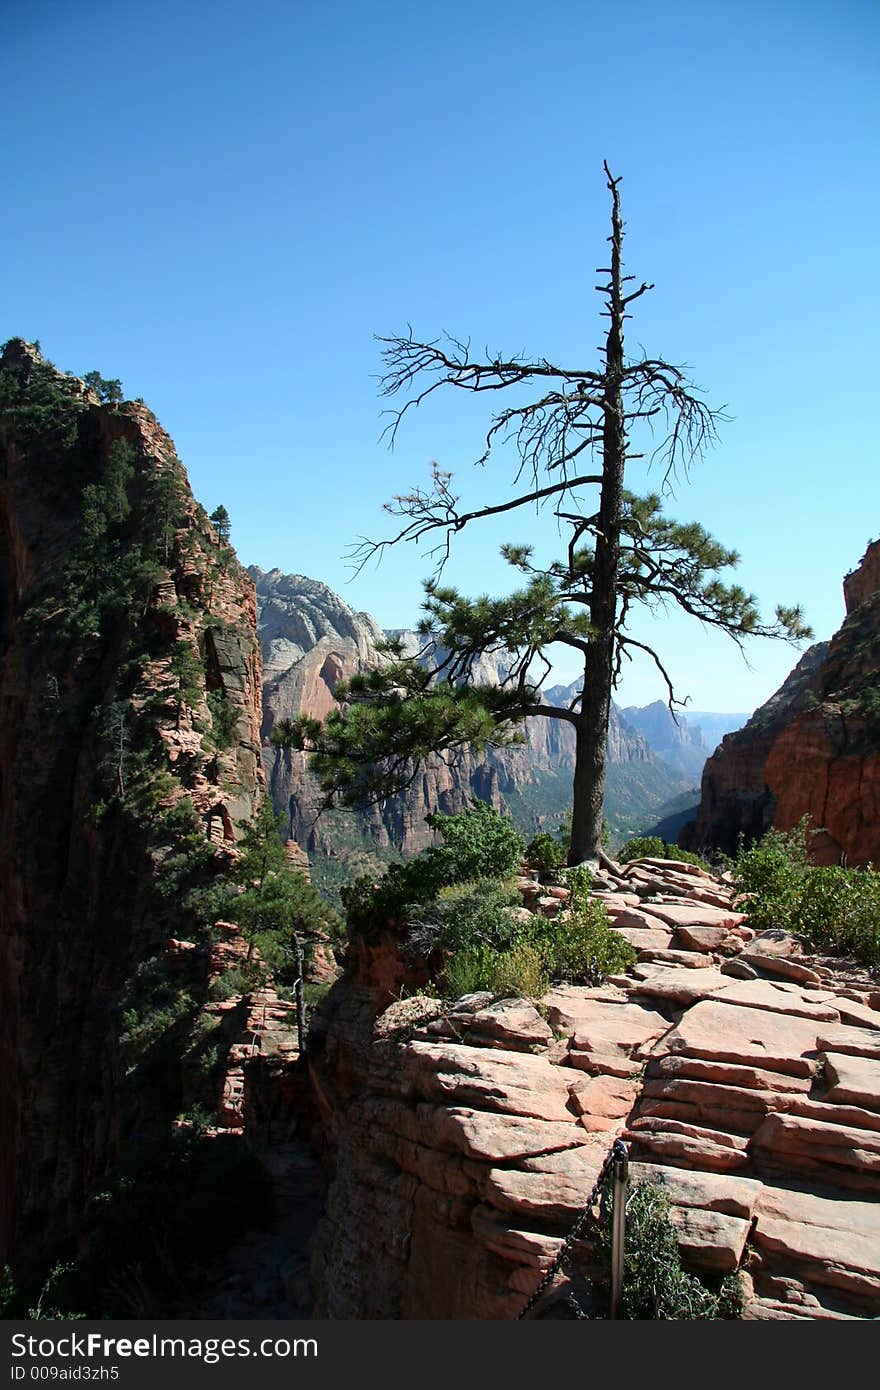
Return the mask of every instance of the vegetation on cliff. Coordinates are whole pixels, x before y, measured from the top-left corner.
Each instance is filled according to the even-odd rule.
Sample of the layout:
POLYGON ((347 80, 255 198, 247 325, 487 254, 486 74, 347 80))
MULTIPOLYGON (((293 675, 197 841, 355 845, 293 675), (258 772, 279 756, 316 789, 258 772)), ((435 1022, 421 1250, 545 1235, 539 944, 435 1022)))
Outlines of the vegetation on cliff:
POLYGON ((484 803, 476 802, 469 811, 455 816, 436 815, 429 819, 444 841, 404 864, 392 866, 378 883, 363 878, 343 891, 350 932, 374 943, 390 931, 402 937, 402 951, 410 960, 425 962, 438 991, 451 999, 483 989, 499 996, 521 994, 539 998, 554 980, 594 982, 635 962, 635 951, 612 931, 605 909, 590 894, 590 873, 581 867, 567 875, 570 895, 569 909, 561 920, 551 920, 524 910, 515 878, 525 851, 524 843, 510 822, 484 803))
POLYGON ((880 874, 870 865, 865 868, 813 865, 810 860, 810 831, 806 817, 790 832, 769 830, 756 845, 743 848, 733 865, 734 878, 749 925, 759 930, 778 928, 803 936, 812 946, 831 955, 856 959, 880 972, 880 874))
MULTIPOLYGON (((31 345, 12 339, 0 362, 0 448, 4 546, 0 645, 4 654, 0 990, 2 1064, 11 1081, 11 1105, 0 1118, 0 1253, 14 1269, 18 1312, 37 1305, 48 1271, 63 1266, 69 1307, 96 1315, 135 1313, 148 1296, 158 1308, 170 1292, 169 1261, 179 1271, 200 1242, 226 1241, 266 1206, 257 1165, 233 1140, 216 1142, 204 1126, 216 1120, 224 1083, 223 1051, 208 993, 225 960, 215 925, 223 907, 241 926, 261 964, 248 985, 290 975, 291 929, 328 916, 300 873, 287 863, 274 819, 244 832, 263 796, 258 743, 260 661, 252 586, 230 547, 193 498, 171 441, 142 402, 121 402, 118 385, 93 374, 84 382, 59 372, 31 345), (265 840, 268 863, 259 877, 252 860, 265 840)), ((50 1276, 52 1300, 60 1298, 60 1280, 50 1276)))

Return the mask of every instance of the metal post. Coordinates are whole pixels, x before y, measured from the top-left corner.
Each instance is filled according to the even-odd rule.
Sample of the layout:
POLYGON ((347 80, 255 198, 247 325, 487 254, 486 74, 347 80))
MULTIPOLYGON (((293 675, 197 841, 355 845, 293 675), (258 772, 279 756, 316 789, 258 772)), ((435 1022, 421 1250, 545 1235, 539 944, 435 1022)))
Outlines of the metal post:
POLYGON ((626 1214, 625 1210, 628 1175, 628 1156, 625 1143, 618 1138, 613 1146, 612 1157, 612 1180, 613 1202, 612 1236, 611 1299, 610 1318, 616 1320, 619 1316, 620 1300, 623 1286, 626 1214))
POLYGON ((297 1018, 298 1043, 300 1055, 304 1054, 306 1050, 305 1008, 303 984, 304 962, 302 947, 298 938, 294 936, 294 941, 298 976, 294 988, 297 1018))

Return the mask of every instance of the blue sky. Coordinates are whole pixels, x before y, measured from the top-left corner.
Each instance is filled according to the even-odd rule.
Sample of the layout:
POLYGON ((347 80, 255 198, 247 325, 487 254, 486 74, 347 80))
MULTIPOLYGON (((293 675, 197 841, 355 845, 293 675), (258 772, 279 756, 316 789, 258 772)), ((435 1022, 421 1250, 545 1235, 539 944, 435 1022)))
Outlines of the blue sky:
MULTIPOLYGON (((447 329, 488 347, 593 366, 602 329, 593 267, 602 264, 609 219, 602 158, 621 176, 628 271, 657 285, 629 326, 629 345, 688 365, 694 379, 732 416, 717 447, 668 502, 674 516, 700 521, 743 556, 737 577, 770 611, 776 601, 802 601, 819 638, 831 635, 842 618, 841 578, 880 532, 877 438, 880 8, 866 0, 718 3, 575 0, 333 4, 158 0, 151 5, 35 1, 0 13, 0 95, 4 124, 3 312, 0 336, 34 337, 61 368, 121 378, 127 395, 144 397, 173 436, 200 501, 228 508, 241 561, 319 577, 389 627, 415 622, 427 560, 406 547, 352 581, 345 553, 356 536, 384 534, 381 502, 427 477, 432 458, 454 471, 469 502, 502 501, 511 483, 509 467, 473 470, 485 425, 478 403, 457 395, 410 418, 392 454, 382 445, 376 335, 412 328, 426 338, 447 329)), ((753 642, 747 667, 731 643, 691 622, 653 617, 633 630, 660 650, 680 689, 698 709, 751 710, 778 686, 797 656, 787 645, 753 642)), ((466 592, 500 591, 511 582, 496 550, 503 539, 532 540, 549 556, 555 539, 550 519, 523 515, 516 524, 462 536, 446 576, 466 592)), ((664 693, 649 665, 630 668, 618 700, 642 704, 664 693)), ((628 486, 642 491, 659 481, 634 464, 628 486)))

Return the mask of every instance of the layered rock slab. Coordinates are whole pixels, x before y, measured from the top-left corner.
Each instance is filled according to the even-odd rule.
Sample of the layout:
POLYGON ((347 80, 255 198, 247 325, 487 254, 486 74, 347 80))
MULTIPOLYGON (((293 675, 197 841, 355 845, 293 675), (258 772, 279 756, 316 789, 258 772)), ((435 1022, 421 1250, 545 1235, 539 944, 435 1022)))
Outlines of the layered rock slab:
MULTIPOLYGON (((435 1001, 392 1006, 374 1032, 360 1086, 404 1108, 366 1125, 352 1106, 342 1182, 346 1200, 372 1221, 374 1195, 357 1187, 383 1182, 408 1211, 408 1240, 383 1232, 381 1286, 400 1316, 514 1318, 583 1208, 616 1136, 628 1139, 633 1179, 663 1188, 685 1267, 716 1278, 740 1270, 750 1318, 859 1318, 880 1311, 872 1280, 880 1115, 874 1090, 879 1031, 865 1025, 859 1010, 873 1023, 872 987, 848 971, 843 978, 859 1022, 844 1023, 836 970, 803 958, 802 968, 820 980, 780 978, 760 960, 743 981, 720 967, 740 960, 753 934, 739 925, 708 952, 681 947, 694 961, 650 961, 598 987, 557 985, 540 1004, 465 1000, 403 1035, 393 1022, 396 1010, 439 1009, 435 1001), (846 1212, 860 1219, 860 1202, 867 1214, 847 1247, 846 1212)), ((362 1287, 363 1271, 344 1259, 345 1277, 336 1279, 320 1307, 336 1316, 376 1316, 375 1289, 362 1287)), ((578 1266, 585 1278, 592 1258, 587 1245, 577 1244, 578 1266)), ((642 871, 656 893, 660 874, 653 866, 642 871)), ((554 1289, 563 1293, 571 1276, 558 1274, 554 1289)), ((684 893, 679 873, 666 892, 684 893)), ((767 960, 790 959, 770 949, 767 960)))

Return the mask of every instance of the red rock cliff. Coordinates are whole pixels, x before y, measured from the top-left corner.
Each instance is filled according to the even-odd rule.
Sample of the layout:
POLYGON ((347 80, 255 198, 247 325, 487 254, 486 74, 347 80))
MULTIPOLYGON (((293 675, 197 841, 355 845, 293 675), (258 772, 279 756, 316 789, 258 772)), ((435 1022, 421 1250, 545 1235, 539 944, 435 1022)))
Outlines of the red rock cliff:
POLYGON ((741 831, 753 839, 768 828, 790 829, 806 814, 823 833, 812 842, 816 862, 857 865, 880 861, 880 553, 880 541, 870 544, 859 566, 843 582, 848 616, 830 643, 811 648, 776 695, 741 730, 726 737, 705 768, 697 820, 682 833, 681 842, 692 847, 714 845, 731 852, 741 831))
POLYGON ((99 1188, 128 1140, 167 1124, 181 1108, 180 1052, 209 969, 190 965, 185 992, 166 982, 174 1000, 188 1002, 162 1035, 169 1048, 133 1057, 130 1043, 149 970, 162 967, 167 938, 185 935, 188 923, 180 902, 158 891, 179 871, 187 834, 211 843, 216 861, 264 793, 259 746, 261 661, 253 585, 194 500, 172 442, 143 403, 103 404, 82 382, 56 371, 32 345, 13 339, 0 358, 0 1066, 0 1261, 33 1273, 80 1229, 88 1197, 99 1188))

